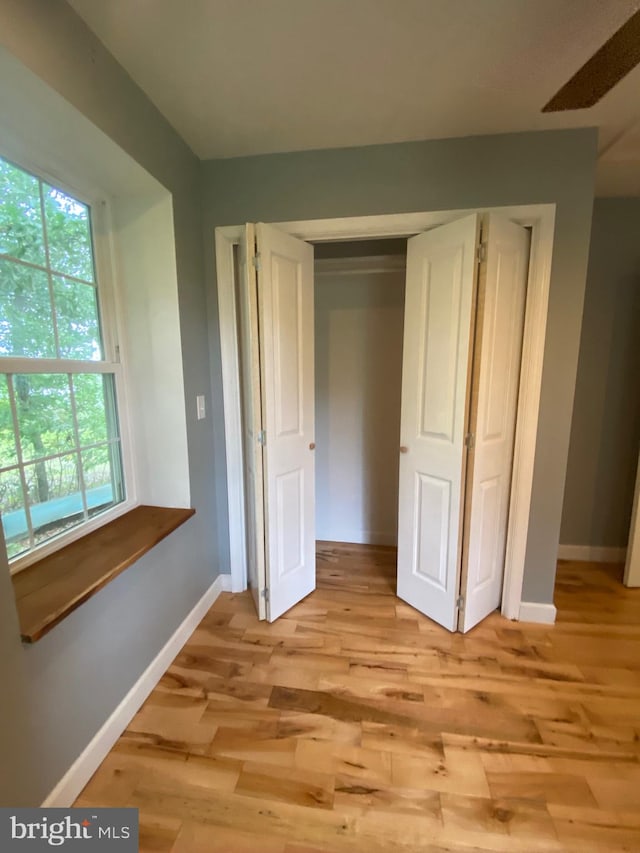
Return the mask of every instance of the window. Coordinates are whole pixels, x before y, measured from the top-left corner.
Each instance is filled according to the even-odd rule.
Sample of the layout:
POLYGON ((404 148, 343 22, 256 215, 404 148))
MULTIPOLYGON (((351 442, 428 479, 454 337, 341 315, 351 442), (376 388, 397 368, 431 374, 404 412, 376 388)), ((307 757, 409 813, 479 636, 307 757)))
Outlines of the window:
POLYGON ((81 200, 0 157, 0 508, 8 556, 16 569, 32 560, 34 551, 125 501, 121 440, 117 409, 117 389, 121 371, 114 344, 102 319, 103 294, 98 291, 91 207, 81 200))

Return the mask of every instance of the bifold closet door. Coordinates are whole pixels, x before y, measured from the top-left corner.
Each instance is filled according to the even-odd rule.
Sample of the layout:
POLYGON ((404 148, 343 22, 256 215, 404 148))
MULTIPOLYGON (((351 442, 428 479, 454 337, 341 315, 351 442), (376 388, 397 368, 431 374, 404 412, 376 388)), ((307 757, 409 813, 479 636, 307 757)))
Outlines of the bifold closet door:
POLYGON ((469 432, 471 436, 467 466, 462 582, 461 590, 464 606, 460 613, 459 628, 466 632, 500 605, 502 597, 519 383, 530 245, 529 231, 521 226, 491 213, 483 223, 484 260, 480 268, 469 432))
MULTIPOLYGON (((449 630, 466 630, 499 605, 502 588, 529 248, 528 231, 492 215, 486 221, 486 250, 474 345, 480 216, 476 213, 408 240, 403 353, 399 487, 397 595, 449 630)), ((241 267, 247 295, 241 311, 245 350, 250 354, 243 372, 249 417, 245 425, 250 481, 248 523, 256 549, 249 559, 258 610, 271 622, 315 589, 313 247, 271 226, 260 224, 255 227, 255 244, 249 227, 241 267)))
POLYGON ((408 603, 451 631, 457 628, 460 567, 469 367, 480 218, 475 214, 409 239, 407 257, 401 417, 397 593, 408 603))
POLYGON ((315 589, 315 498, 314 345, 313 247, 269 225, 257 224, 256 229, 258 310, 262 417, 265 554, 267 600, 266 611, 268 621, 274 620, 315 589))
POLYGON ((266 619, 266 597, 264 512, 261 391, 256 270, 253 261, 255 254, 255 226, 247 223, 240 245, 237 295, 239 335, 239 353, 241 386, 244 467, 247 578, 259 618, 266 619))

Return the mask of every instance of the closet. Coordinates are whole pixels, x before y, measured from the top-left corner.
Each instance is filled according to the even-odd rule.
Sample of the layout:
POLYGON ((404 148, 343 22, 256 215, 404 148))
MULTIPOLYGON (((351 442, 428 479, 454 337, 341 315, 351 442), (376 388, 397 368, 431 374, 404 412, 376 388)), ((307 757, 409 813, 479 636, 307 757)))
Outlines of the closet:
POLYGON ((398 509, 398 448, 400 441, 400 416, 406 247, 405 240, 320 244, 315 247, 315 280, 314 289, 316 470, 315 475, 316 538, 320 540, 396 546, 398 509))
POLYGON ((501 602, 529 249, 529 231, 499 216, 473 214, 407 239, 401 378, 397 374, 401 283, 384 291, 379 283, 367 292, 360 270, 353 273, 352 286, 329 281, 331 270, 314 275, 314 246, 266 224, 247 225, 238 265, 237 294, 241 351, 248 573, 259 615, 272 621, 315 588, 316 520, 322 536, 369 541, 392 540, 395 533, 388 511, 395 499, 395 474, 391 460, 394 434, 397 438, 397 492, 398 596, 450 630, 468 630, 501 602), (376 328, 383 333, 389 338, 376 349, 376 328), (381 417, 369 423, 372 404, 381 417), (387 330, 382 317, 396 315, 387 330), (376 447, 383 457, 376 468, 376 447))

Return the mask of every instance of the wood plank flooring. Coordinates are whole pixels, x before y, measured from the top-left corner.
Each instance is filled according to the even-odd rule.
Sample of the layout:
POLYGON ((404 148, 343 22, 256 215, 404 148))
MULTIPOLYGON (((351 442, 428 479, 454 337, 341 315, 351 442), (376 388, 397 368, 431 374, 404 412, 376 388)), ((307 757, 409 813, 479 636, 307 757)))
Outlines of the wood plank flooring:
POLYGON ((560 562, 556 592, 557 625, 543 626, 510 622, 495 613, 465 636, 446 632, 395 597, 395 553, 392 549, 319 543, 317 591, 271 626, 257 621, 249 594, 222 594, 77 800, 79 806, 127 805, 140 808, 141 850, 180 853, 340 853, 494 851, 640 851, 640 592, 622 587, 620 567, 560 562))

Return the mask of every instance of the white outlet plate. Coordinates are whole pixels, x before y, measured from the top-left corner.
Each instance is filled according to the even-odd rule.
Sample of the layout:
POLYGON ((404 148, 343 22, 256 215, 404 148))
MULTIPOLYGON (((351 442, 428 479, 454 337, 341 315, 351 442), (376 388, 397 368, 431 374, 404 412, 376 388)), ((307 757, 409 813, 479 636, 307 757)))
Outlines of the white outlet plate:
POLYGON ((197 395, 196 401, 197 407, 197 419, 200 420, 206 418, 206 412, 205 395, 197 395))

